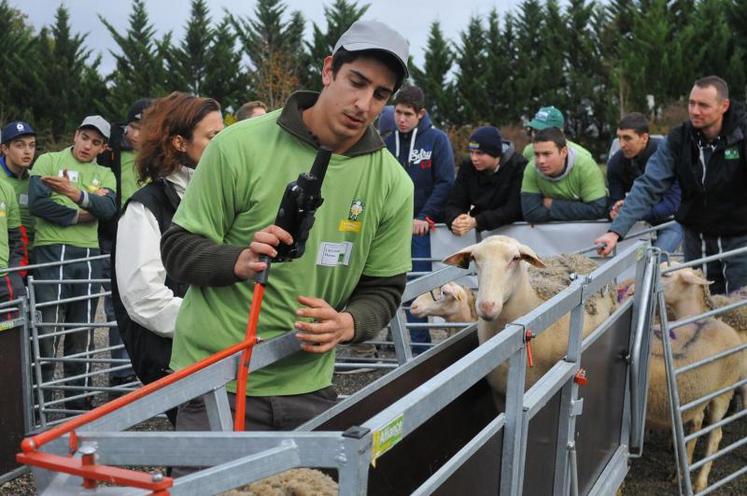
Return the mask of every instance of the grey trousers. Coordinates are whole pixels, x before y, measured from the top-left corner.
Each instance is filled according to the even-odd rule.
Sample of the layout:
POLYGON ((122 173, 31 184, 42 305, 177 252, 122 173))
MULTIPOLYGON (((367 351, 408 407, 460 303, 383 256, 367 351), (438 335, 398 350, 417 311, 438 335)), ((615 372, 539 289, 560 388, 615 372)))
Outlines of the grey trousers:
MULTIPOLYGON (((308 393, 296 395, 264 397, 246 397, 245 431, 283 431, 292 430, 325 411, 337 403, 337 393, 333 385, 323 389, 308 393)), ((205 402, 200 398, 196 398, 179 406, 177 416, 176 431, 210 431, 205 402)), ((175 467, 172 474, 176 478, 199 470, 194 467, 175 467)), ((229 393, 228 398, 232 413, 235 412, 235 394, 229 393)))
MULTIPOLYGON (((747 285, 747 252, 724 259, 710 262, 698 267, 702 269, 707 279, 713 281, 710 290, 712 294, 724 294, 733 292, 747 285)), ((685 227, 684 248, 685 261, 690 261, 747 246, 747 236, 723 236, 717 237, 704 235, 685 227)))
MULTIPOLYGON (((92 349, 93 329, 84 325, 94 321, 98 298, 91 298, 56 305, 44 306, 40 309, 42 322, 46 324, 75 323, 83 325, 77 330, 61 336, 39 339, 41 357, 54 357, 57 349, 61 342, 64 349, 64 356, 85 353, 92 349)), ((77 280, 88 281, 101 278, 101 260, 95 260, 33 269, 33 275, 35 280, 77 280)), ((34 285, 37 304, 100 293, 101 284, 89 282, 70 282, 66 283, 34 285)), ((34 263, 56 262, 84 258, 99 255, 99 249, 82 248, 66 245, 46 245, 34 248, 32 255, 34 263)), ((64 377, 84 376, 64 383, 68 386, 88 387, 89 381, 90 363, 84 361, 63 362, 64 377)), ((83 411, 89 407, 89 401, 83 398, 66 401, 66 408, 83 411)), ((43 382, 51 380, 54 374, 54 363, 42 365, 43 382)), ((40 334, 72 329, 59 326, 46 325, 40 328, 40 334)), ((65 390, 65 398, 82 394, 81 390, 65 390)), ((51 395, 47 391, 46 398, 51 400, 51 395)))

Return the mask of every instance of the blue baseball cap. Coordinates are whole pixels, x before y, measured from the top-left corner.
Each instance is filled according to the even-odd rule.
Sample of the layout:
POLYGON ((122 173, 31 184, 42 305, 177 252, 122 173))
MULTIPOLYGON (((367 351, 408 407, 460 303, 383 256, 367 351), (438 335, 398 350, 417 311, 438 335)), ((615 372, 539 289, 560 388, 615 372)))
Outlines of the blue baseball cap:
POLYGON ((19 137, 29 135, 35 136, 36 134, 31 125, 23 121, 12 121, 2 128, 0 135, 0 144, 6 144, 19 137))

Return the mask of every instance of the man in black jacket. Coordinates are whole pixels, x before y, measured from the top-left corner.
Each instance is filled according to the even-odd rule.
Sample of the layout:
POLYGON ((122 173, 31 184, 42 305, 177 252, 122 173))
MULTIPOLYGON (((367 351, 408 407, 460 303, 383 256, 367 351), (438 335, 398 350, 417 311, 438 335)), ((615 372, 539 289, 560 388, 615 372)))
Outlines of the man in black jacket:
POLYGON ((450 230, 460 237, 473 229, 482 230, 491 230, 522 219, 520 193, 522 179, 527 160, 515 150, 511 142, 503 140, 499 130, 491 125, 475 130, 469 140, 470 159, 461 165, 453 188, 449 196, 445 209, 445 221, 450 230))
MULTIPOLYGON (((730 101, 727 83, 717 76, 709 76, 696 81, 690 93, 688 109, 690 120, 672 130, 648 162, 645 173, 636 181, 619 214, 610 227, 610 231, 594 242, 606 245, 598 250, 600 254, 607 255, 638 219, 645 215, 677 179, 682 190, 682 202, 674 218, 685 227, 684 254, 687 261, 747 246, 747 196, 744 191, 747 184, 747 113, 743 104, 730 101)), ((731 292, 747 284, 747 253, 702 265, 707 279, 715 281, 710 290, 715 293, 731 292)))

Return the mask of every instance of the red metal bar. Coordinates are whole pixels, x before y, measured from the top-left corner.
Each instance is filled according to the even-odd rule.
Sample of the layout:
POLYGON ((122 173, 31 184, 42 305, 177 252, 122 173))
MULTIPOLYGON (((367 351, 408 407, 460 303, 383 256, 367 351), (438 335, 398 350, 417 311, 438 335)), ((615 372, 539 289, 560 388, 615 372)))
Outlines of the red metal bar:
POLYGON ((164 491, 173 486, 173 478, 166 477, 154 482, 152 474, 104 465, 86 465, 80 458, 65 457, 43 452, 34 452, 32 453, 21 453, 17 455, 17 461, 42 468, 62 472, 81 477, 85 480, 94 480, 116 485, 134 487, 154 491, 164 491))
POLYGON ((121 397, 115 399, 49 430, 23 440, 21 444, 22 450, 27 453, 34 451, 43 445, 75 430, 112 412, 201 370, 247 348, 247 347, 254 344, 243 341, 202 360, 131 392, 121 397))
POLYGON ((247 325, 245 338, 243 342, 248 344, 242 353, 237 372, 237 380, 234 425, 234 431, 239 432, 244 430, 245 424, 246 398, 246 387, 249 370, 249 366, 253 349, 253 345, 257 342, 257 326, 265 288, 264 284, 257 282, 254 287, 252 301, 249 318, 247 325))

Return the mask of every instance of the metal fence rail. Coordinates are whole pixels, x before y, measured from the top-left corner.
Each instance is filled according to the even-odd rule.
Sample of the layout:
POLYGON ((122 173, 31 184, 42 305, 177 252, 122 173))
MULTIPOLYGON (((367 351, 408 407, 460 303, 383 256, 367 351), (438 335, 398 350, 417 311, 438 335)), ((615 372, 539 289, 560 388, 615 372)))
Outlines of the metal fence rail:
MULTIPOLYGON (((747 444, 747 438, 740 439, 699 460, 691 462, 688 453, 688 444, 693 444, 704 435, 711 435, 715 430, 731 425, 747 416, 747 410, 726 415, 716 422, 686 434, 683 414, 688 411, 725 394, 729 394, 747 385, 747 378, 743 378, 732 384, 728 384, 683 404, 678 383, 678 377, 738 353, 744 361, 747 343, 720 352, 689 364, 678 364, 672 348, 671 333, 676 329, 734 310, 747 304, 747 300, 740 301, 675 321, 670 322, 667 314, 663 284, 659 276, 655 280, 658 303, 658 314, 662 328, 661 337, 663 346, 673 436, 675 443, 675 451, 680 494, 690 496, 711 494, 731 482, 747 474, 747 464, 727 476, 715 481, 710 478, 706 484, 703 477, 694 484, 691 474, 720 459, 747 444)), ((661 275, 668 275, 687 268, 700 266, 708 262, 727 258, 747 252, 747 248, 741 248, 716 255, 710 256, 662 269, 661 275)), ((737 332, 746 331, 738 328, 737 332)))
MULTIPOLYGON (((122 397, 105 414, 86 424, 75 423, 59 427, 59 433, 67 433, 41 446, 39 453, 66 455, 72 445, 77 453, 66 462, 92 477, 95 470, 107 470, 102 464, 206 467, 188 476, 172 479, 159 474, 150 481, 174 494, 214 494, 293 467, 313 467, 337 469, 341 495, 366 494, 371 463, 385 455, 501 363, 510 364, 505 409, 413 492, 427 495, 439 489, 447 478, 498 432, 503 434, 500 495, 522 494, 528 425, 535 414, 557 393, 561 394, 554 476, 555 495, 578 489, 575 445, 576 417, 584 411, 576 379, 585 347, 611 328, 606 322, 599 333, 581 340, 584 302, 603 285, 611 282, 634 263, 642 276, 645 256, 642 244, 623 250, 618 256, 588 276, 575 280, 571 286, 383 409, 361 423, 343 430, 309 431, 318 423, 359 400, 366 392, 362 390, 296 432, 229 432, 233 420, 226 413, 228 402, 224 385, 234 379, 240 351, 159 390, 157 395, 122 397), (526 328, 540 336, 555 320, 570 311, 573 316, 567 356, 525 393, 524 378, 527 365, 526 328), (121 432, 127 428, 194 397, 204 396, 215 432, 121 432), (86 455, 92 466, 87 470, 77 457, 86 455)), ((300 349, 292 332, 257 346, 252 356, 251 370, 257 370, 300 349)), ((33 468, 41 494, 78 494, 81 478, 51 473, 37 465, 33 468)), ((622 429, 614 466, 604 472, 609 479, 599 484, 619 483, 626 472, 627 429, 622 429)), ((417 294, 455 274, 444 273, 408 284, 407 297, 417 294)), ((432 350, 400 366, 393 375, 413 369, 438 350, 432 350)), ((99 488, 100 494, 147 494, 147 490, 99 488)), ((24 445, 25 459, 30 462, 39 445, 30 439, 24 445)))

